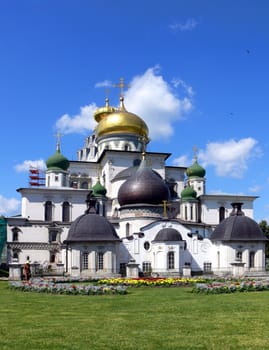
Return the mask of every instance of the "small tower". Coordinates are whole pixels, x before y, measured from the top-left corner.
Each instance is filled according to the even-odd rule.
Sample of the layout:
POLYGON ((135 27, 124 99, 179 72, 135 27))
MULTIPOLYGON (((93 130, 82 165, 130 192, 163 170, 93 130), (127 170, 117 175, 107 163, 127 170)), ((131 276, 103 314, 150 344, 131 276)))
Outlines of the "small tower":
POLYGON ((127 86, 124 82, 122 77, 119 84, 115 84, 114 87, 120 87, 120 104, 118 108, 110 106, 107 98, 105 107, 98 108, 94 114, 94 118, 98 124, 95 129, 96 141, 99 157, 104 150, 115 150, 141 152, 143 145, 142 138, 149 142, 148 133, 149 133, 148 128, 144 120, 137 115, 126 110, 124 103, 123 88, 127 86))
POLYGON ((60 147, 60 135, 61 134, 57 133, 57 137, 56 152, 52 156, 47 159, 46 164, 47 168, 46 175, 46 187, 69 187, 68 174, 69 163, 68 159, 61 154, 60 147))
POLYGON ((96 213, 100 215, 105 217, 106 215, 106 199, 107 201, 106 194, 107 190, 106 189, 100 182, 99 178, 98 180, 94 186, 92 188, 92 195, 96 200, 96 213))
POLYGON ((198 207, 197 192, 189 185, 182 190, 181 195, 181 213, 182 219, 186 221, 197 222, 198 220, 198 207))
POLYGON ((196 191, 197 197, 201 196, 201 195, 205 194, 205 181, 206 183, 205 176, 206 172, 204 168, 198 164, 197 160, 197 156, 196 153, 197 149, 198 148, 194 147, 194 161, 192 165, 188 168, 187 169, 186 173, 188 177, 187 184, 191 187, 196 191))

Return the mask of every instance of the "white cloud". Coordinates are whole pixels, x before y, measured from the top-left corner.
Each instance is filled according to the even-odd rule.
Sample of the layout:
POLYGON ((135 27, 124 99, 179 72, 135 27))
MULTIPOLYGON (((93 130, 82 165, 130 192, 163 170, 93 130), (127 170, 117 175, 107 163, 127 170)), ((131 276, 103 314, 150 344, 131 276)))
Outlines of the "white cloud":
POLYGON ((84 133, 86 132, 94 129, 96 125, 96 122, 94 121, 93 114, 97 107, 95 103, 94 103, 87 105, 80 108, 80 113, 71 117, 69 114, 65 114, 58 119, 55 126, 57 130, 64 134, 77 133, 84 133))
POLYGON ((253 185, 255 186, 251 186, 249 189, 250 192, 253 193, 257 193, 261 191, 262 187, 263 186, 257 185, 253 185))
POLYGON ((172 161, 173 165, 181 167, 189 167, 192 163, 192 162, 188 157, 187 155, 183 155, 176 158, 172 161))
POLYGON ((5 216, 10 215, 18 210, 20 206, 20 201, 15 198, 4 198, 1 194, 0 197, 0 215, 1 215, 5 216))
POLYGON ((169 138, 173 133, 173 128, 172 124, 177 120, 182 119, 185 113, 189 112, 193 108, 191 97, 186 90, 186 96, 180 99, 176 95, 176 93, 169 84, 159 73, 159 68, 157 65, 156 67, 150 68, 142 75, 134 77, 130 84, 130 87, 125 94, 125 103, 127 110, 135 113, 141 117, 148 125, 151 139, 169 138))
MULTIPOLYGON (((127 110, 140 116, 148 125, 151 139, 168 138, 173 134, 173 122, 183 118, 184 115, 191 110, 193 106, 192 101, 193 92, 191 87, 182 80, 174 78, 171 84, 165 81, 163 77, 159 73, 159 67, 157 66, 144 71, 146 73, 134 77, 131 82, 128 89, 125 93, 125 105, 127 110), (183 92, 183 98, 178 98, 176 93, 179 86, 183 92)), ((73 116, 66 114, 60 117, 56 123, 56 129, 64 134, 73 133, 83 133, 94 130, 96 123, 92 117, 97 107, 95 103, 90 104, 80 108, 80 113, 73 116)), ((113 86, 110 81, 106 80, 105 81, 96 83, 95 87, 113 86)))
POLYGON ((28 172, 31 167, 41 169, 39 170, 44 170, 46 169, 46 165, 44 160, 42 159, 38 159, 40 160, 26 160, 22 163, 15 166, 15 170, 18 172, 28 172))
POLYGON ((257 141, 249 136, 248 138, 244 138, 238 141, 232 139, 224 142, 214 142, 207 144, 205 151, 199 151, 198 157, 201 161, 205 167, 210 165, 214 167, 218 176, 227 176, 235 178, 242 178, 248 167, 248 161, 252 158, 260 156, 261 152, 257 145, 257 141))
POLYGON ((175 23, 169 26, 172 31, 176 32, 180 31, 181 32, 194 30, 198 23, 195 19, 191 18, 188 18, 184 23, 175 23))
POLYGON ((107 87, 111 87, 113 86, 112 82, 108 80, 104 80, 104 81, 96 83, 95 86, 96 88, 107 87))
POLYGON ((193 88, 181 79, 175 78, 173 78, 172 81, 173 86, 176 88, 180 87, 181 85, 182 87, 183 88, 185 92, 187 92, 189 96, 193 96, 194 94, 193 88))

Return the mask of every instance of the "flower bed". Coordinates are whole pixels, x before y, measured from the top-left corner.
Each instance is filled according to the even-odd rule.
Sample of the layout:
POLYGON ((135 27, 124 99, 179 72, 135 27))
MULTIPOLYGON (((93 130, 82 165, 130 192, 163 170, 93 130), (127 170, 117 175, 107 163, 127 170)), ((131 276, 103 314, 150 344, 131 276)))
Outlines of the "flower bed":
POLYGON ((207 294, 217 294, 228 293, 241 292, 262 291, 269 290, 269 280, 246 280, 244 281, 235 281, 223 282, 201 283, 197 283, 193 289, 192 292, 196 293, 207 294))
POLYGON ((100 284, 119 285, 120 285, 136 287, 145 286, 158 286, 169 287, 174 286, 172 287, 187 286, 191 286, 195 283, 202 282, 206 282, 206 280, 201 278, 196 279, 194 278, 112 278, 110 279, 101 279, 96 283, 100 284))
POLYGON ((78 295, 107 295, 118 294, 122 295, 127 294, 127 287, 119 285, 117 286, 107 285, 103 285, 97 286, 92 284, 84 285, 83 284, 57 283, 51 280, 38 279, 34 279, 29 281, 14 281, 9 283, 10 288, 26 292, 31 292, 48 293, 55 294, 78 295))

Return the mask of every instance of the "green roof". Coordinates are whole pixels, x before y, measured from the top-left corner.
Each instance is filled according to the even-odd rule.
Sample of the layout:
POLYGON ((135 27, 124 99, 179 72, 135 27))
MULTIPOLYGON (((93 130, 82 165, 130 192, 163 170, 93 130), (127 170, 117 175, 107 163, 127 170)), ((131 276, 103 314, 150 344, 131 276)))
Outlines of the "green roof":
POLYGON ((197 160, 195 159, 194 163, 189 168, 188 167, 186 172, 188 177, 199 177, 203 178, 205 176, 206 172, 204 168, 198 164, 197 160))
POLYGON ((197 199, 197 194, 195 190, 190 186, 188 186, 184 188, 181 193, 181 199, 184 201, 192 200, 197 199))
POLYGON ((57 149, 55 153, 55 154, 48 158, 46 162, 47 168, 49 170, 62 170, 66 171, 67 170, 69 166, 69 162, 67 158, 62 155, 59 149, 57 149))

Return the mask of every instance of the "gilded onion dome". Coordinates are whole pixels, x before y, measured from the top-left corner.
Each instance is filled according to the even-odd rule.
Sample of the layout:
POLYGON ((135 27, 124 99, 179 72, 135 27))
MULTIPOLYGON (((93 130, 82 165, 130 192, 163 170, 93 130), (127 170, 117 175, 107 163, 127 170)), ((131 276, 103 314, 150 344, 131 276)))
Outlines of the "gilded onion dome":
POLYGON ((103 136, 105 135, 122 133, 126 134, 135 134, 142 137, 148 139, 148 128, 146 124, 140 117, 133 113, 128 112, 125 108, 124 103, 124 99, 122 95, 120 98, 120 107, 116 109, 116 108, 108 106, 98 109, 95 114, 94 117, 98 124, 96 128, 96 133, 97 137, 103 136))
POLYGON ((106 99, 106 103, 104 107, 101 107, 96 110, 94 114, 94 118, 98 123, 110 113, 112 113, 116 111, 116 108, 111 106, 109 106, 109 101, 107 97, 106 99))

